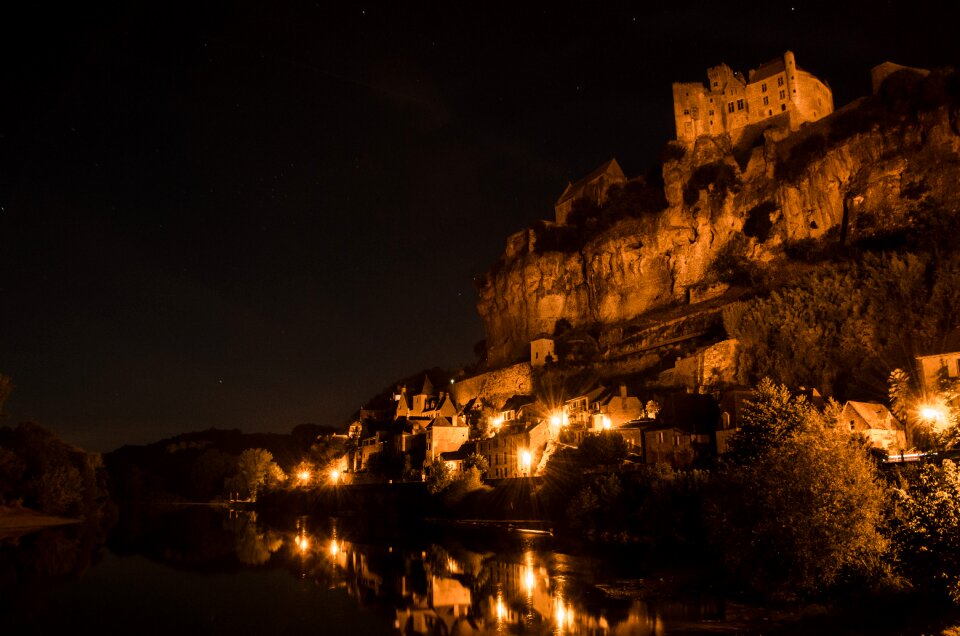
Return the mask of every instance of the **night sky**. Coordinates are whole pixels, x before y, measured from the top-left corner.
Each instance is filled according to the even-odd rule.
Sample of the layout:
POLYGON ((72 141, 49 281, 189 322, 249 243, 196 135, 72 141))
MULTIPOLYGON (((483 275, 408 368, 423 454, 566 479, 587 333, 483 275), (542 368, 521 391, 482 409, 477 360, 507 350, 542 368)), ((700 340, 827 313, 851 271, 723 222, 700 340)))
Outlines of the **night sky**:
POLYGON ((473 362, 473 345, 483 337, 472 279, 496 261, 508 234, 553 215, 552 204, 565 186, 613 156, 631 177, 649 168, 672 133, 671 81, 705 81, 705 68, 723 61, 745 72, 791 48, 799 65, 830 83, 838 106, 869 92, 869 67, 887 59, 923 67, 960 64, 954 20, 918 3, 823 4, 827 15, 810 3, 670 2, 662 10, 611 3, 587 3, 578 8, 464 3, 339 5, 261 2, 184 5, 121 3, 40 4, 0 20, 3 50, 0 139, 0 369, 16 383, 3 424, 36 419, 73 444, 100 451, 209 427, 285 432, 301 422, 340 425, 362 402, 398 378, 433 365, 452 368, 473 362))

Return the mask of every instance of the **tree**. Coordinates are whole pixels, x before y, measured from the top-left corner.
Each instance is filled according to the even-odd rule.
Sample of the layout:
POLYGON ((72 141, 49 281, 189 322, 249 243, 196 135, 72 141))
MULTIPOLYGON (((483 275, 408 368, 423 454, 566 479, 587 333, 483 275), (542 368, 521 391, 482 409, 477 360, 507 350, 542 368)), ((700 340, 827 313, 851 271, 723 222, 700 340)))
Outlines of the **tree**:
POLYGON ((878 574, 887 544, 879 530, 885 497, 875 466, 863 446, 853 443, 843 430, 826 427, 822 419, 801 401, 788 396, 782 388, 769 384, 758 392, 760 399, 755 401, 751 426, 759 433, 751 444, 741 441, 742 457, 751 457, 751 461, 727 465, 719 474, 716 490, 706 509, 712 536, 717 536, 729 574, 762 595, 786 600, 817 597, 844 581, 862 580, 878 574))
POLYGON ((251 499, 255 501, 260 490, 264 487, 272 487, 285 480, 286 476, 274 461, 271 452, 261 448, 252 448, 243 451, 240 455, 237 464, 236 485, 240 487, 240 490, 248 494, 251 499))
POLYGON ((794 396, 785 385, 778 385, 768 378, 764 378, 754 389, 754 398, 746 402, 741 418, 740 430, 731 439, 731 450, 725 458, 734 464, 747 464, 759 460, 762 455, 787 439, 804 425, 815 413, 805 396, 794 396))
POLYGON ((428 491, 432 494, 436 494, 444 490, 449 486, 453 479, 451 472, 444 461, 438 458, 431 463, 427 480, 427 485, 428 491))
POLYGON ((917 474, 894 492, 894 511, 892 525, 892 535, 901 568, 911 581, 921 589, 945 593, 956 603, 960 603, 960 472, 954 462, 946 460, 939 466, 928 464, 921 466, 917 474))
POLYGON ((720 476, 718 493, 711 499, 709 517, 713 536, 719 537, 725 563, 733 576, 759 593, 774 598, 786 599, 817 597, 843 581, 869 578, 879 571, 886 544, 879 531, 885 495, 879 481, 875 466, 863 448, 851 442, 843 432, 818 425, 795 433, 750 465, 728 467, 720 476))
POLYGON ((486 457, 478 452, 474 452, 463 461, 463 468, 465 471, 471 468, 476 468, 480 476, 482 477, 486 475, 489 469, 489 463, 486 457))

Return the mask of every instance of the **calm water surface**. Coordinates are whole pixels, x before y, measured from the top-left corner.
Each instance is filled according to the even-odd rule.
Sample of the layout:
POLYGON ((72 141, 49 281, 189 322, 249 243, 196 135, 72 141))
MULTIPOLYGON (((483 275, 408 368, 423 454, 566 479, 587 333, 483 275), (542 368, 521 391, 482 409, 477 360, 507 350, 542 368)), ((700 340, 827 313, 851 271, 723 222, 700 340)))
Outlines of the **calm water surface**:
POLYGON ((665 595, 650 589, 661 579, 649 580, 627 559, 572 556, 556 550, 549 536, 486 529, 434 528, 394 537, 388 528, 365 528, 342 520, 299 518, 286 527, 268 527, 250 513, 232 513, 205 507, 124 520, 105 544, 80 527, 45 531, 0 543, 0 633, 55 633, 89 627, 94 633, 155 634, 516 634, 625 634, 648 635, 723 629, 724 605, 719 599, 691 593, 665 595))

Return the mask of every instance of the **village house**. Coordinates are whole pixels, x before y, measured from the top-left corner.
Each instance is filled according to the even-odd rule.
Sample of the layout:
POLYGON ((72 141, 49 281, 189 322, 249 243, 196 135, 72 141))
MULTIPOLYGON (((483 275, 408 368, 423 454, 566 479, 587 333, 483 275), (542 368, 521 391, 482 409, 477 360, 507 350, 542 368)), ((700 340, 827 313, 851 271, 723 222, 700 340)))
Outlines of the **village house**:
POLYGON ((595 431, 615 429, 621 429, 627 422, 637 420, 645 415, 644 405, 640 399, 635 396, 629 396, 626 384, 620 383, 617 389, 604 389, 596 398, 593 403, 594 411, 592 415, 592 427, 595 431))
POLYGON ((598 206, 603 206, 606 202, 609 189, 613 186, 625 184, 627 180, 621 168, 615 158, 603 164, 578 182, 568 184, 555 204, 555 213, 556 223, 563 225, 567 223, 569 217, 577 201, 589 201, 598 206))
POLYGON ((721 413, 716 401, 710 395, 678 393, 666 395, 657 418, 657 423, 643 431, 643 446, 644 462, 648 464, 666 463, 675 468, 686 468, 707 463, 716 455, 715 431, 721 413))
POLYGON ((513 478, 531 476, 535 474, 539 467, 550 436, 549 425, 544 421, 516 421, 502 426, 500 431, 493 437, 476 441, 476 451, 485 457, 489 465, 488 478, 493 479, 513 478))
POLYGON ((436 417, 425 429, 425 457, 422 465, 427 469, 434 460, 440 458, 442 453, 458 450, 469 438, 469 427, 458 421, 452 421, 445 417, 436 417))
POLYGON ((848 401, 844 405, 837 419, 837 425, 843 430, 864 435, 872 446, 893 453, 906 449, 906 441, 905 432, 900 423, 893 415, 886 406, 876 403, 848 401))
POLYGON ((917 356, 916 358, 917 370, 923 392, 929 397, 939 392, 941 379, 951 379, 960 380, 960 350, 955 350, 951 352, 917 356))
POLYGON ((459 449, 451 451, 447 451, 440 453, 440 459, 444 462, 451 473, 458 473, 462 472, 464 462, 472 455, 476 452, 476 442, 466 442, 461 445, 459 449))
POLYGON ((742 141, 754 130, 758 133, 761 128, 774 125, 793 131, 798 129, 801 124, 818 120, 832 113, 834 109, 832 91, 826 83, 797 66, 794 54, 788 50, 783 56, 765 63, 750 72, 747 79, 724 63, 707 70, 708 83, 706 87, 699 82, 676 82, 672 86, 677 140, 686 143, 693 143, 698 137, 728 134, 735 145, 742 141))
POLYGON ((543 335, 530 341, 530 363, 532 367, 540 367, 545 365, 549 362, 556 362, 555 346, 555 342, 553 338, 543 335))

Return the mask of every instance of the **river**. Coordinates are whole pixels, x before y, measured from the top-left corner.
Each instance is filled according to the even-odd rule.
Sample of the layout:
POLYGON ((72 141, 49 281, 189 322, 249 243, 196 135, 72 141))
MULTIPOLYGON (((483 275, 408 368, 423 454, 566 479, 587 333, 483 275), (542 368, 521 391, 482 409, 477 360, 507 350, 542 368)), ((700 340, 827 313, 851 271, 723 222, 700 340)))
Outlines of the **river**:
POLYGON ((344 519, 299 517, 281 526, 267 526, 252 512, 203 507, 186 507, 123 517, 106 542, 81 526, 50 529, 0 542, 0 620, 4 634, 58 634, 82 629, 95 634, 583 634, 652 635, 683 633, 769 633, 778 627, 776 614, 731 603, 679 570, 649 570, 634 553, 613 551, 600 555, 558 543, 550 534, 488 528, 469 528, 426 524, 402 531, 344 519))

